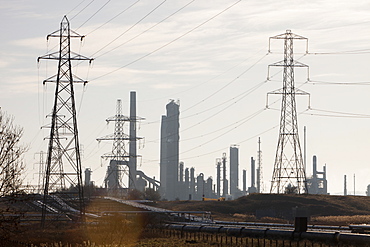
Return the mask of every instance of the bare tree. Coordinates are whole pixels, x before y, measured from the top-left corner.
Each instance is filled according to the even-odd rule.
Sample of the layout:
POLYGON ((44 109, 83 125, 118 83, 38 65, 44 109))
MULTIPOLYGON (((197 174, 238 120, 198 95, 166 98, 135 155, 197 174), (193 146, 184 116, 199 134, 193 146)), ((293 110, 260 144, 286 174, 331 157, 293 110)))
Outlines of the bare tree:
POLYGON ((20 143, 20 140, 24 133, 23 128, 19 127, 14 124, 14 117, 8 115, 0 110, 0 196, 3 196, 19 192, 19 190, 22 184, 22 178, 21 174, 24 169, 23 156, 26 151, 27 151, 28 147, 20 143))

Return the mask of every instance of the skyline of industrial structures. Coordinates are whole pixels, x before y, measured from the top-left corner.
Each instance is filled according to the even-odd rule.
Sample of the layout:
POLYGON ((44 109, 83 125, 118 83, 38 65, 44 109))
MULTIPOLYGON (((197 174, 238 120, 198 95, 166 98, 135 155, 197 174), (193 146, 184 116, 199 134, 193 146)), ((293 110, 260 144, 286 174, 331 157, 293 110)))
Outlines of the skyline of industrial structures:
POLYGON ((41 54, 53 54, 60 44, 54 39, 45 40, 46 34, 56 29, 63 16, 67 14, 73 30, 86 36, 82 43, 78 38, 71 42, 72 49, 95 59, 93 64, 73 63, 73 72, 90 82, 75 87, 82 170, 89 168, 90 179, 103 186, 109 161, 100 160, 100 156, 112 150, 112 142, 97 142, 96 138, 112 133, 111 128, 106 126, 104 118, 115 114, 116 99, 121 99, 123 113, 130 102, 128 92, 138 92, 138 113, 147 119, 137 123, 136 127, 143 139, 137 140, 137 176, 160 180, 161 117, 164 105, 172 100, 181 102, 179 155, 178 166, 182 163, 183 183, 193 167, 195 179, 201 172, 205 181, 211 175, 220 186, 219 194, 223 194, 223 186, 235 191, 235 185, 228 179, 235 175, 229 154, 230 145, 238 147, 238 189, 243 191, 243 177, 248 181, 245 190, 262 187, 266 193, 271 184, 278 135, 281 97, 271 94, 266 107, 266 94, 278 88, 284 78, 278 67, 272 70, 266 80, 267 66, 281 59, 283 40, 271 40, 272 49, 268 49, 268 37, 288 29, 311 40, 306 53, 303 42, 295 42, 295 58, 298 62, 311 65, 309 80, 304 72, 295 71, 295 87, 310 93, 309 105, 306 97, 297 98, 298 133, 302 138, 305 127, 305 156, 310 160, 315 154, 326 168, 315 173, 305 157, 306 177, 324 183, 321 171, 325 172, 328 192, 332 194, 343 194, 345 188, 348 195, 365 195, 370 169, 367 151, 370 146, 368 80, 370 75, 367 69, 370 35, 363 31, 368 28, 370 6, 367 2, 323 1, 291 4, 287 1, 262 3, 255 0, 244 2, 204 1, 172 2, 164 1, 130 0, 126 2, 110 2, 103 6, 98 2, 78 4, 71 0, 55 3, 42 0, 34 4, 21 0, 4 3, 0 8, 4 32, 0 62, 1 75, 1 109, 16 118, 14 122, 24 128, 24 142, 31 147, 25 156, 26 184, 36 184, 39 177, 37 163, 43 163, 50 129, 39 128, 50 124, 50 118, 45 118, 53 108, 54 84, 41 82, 56 73, 57 64, 51 60, 36 63, 35 58, 41 54), (250 165, 252 156, 255 163, 255 185, 251 185, 250 165), (228 170, 223 168, 224 152, 228 170), (221 176, 217 176, 218 160, 221 176), (263 143, 259 149, 258 137, 263 143))
MULTIPOLYGON (((109 161, 106 171, 104 186, 108 193, 112 193, 116 195, 119 190, 127 194, 128 190, 136 189, 143 192, 145 188, 153 188, 158 191, 163 199, 170 200, 189 200, 218 199, 222 198, 229 199, 235 199, 241 196, 254 193, 263 193, 260 176, 261 160, 261 141, 258 137, 258 150, 255 150, 259 160, 259 164, 256 168, 256 160, 252 156, 250 160, 250 180, 247 179, 247 169, 242 169, 242 184, 239 188, 239 149, 237 145, 230 145, 229 154, 223 153, 221 158, 216 158, 216 182, 214 182, 213 176, 209 176, 201 172, 196 171, 194 167, 185 167, 185 163, 179 160, 179 145, 180 141, 179 130, 180 124, 179 120, 180 112, 180 104, 172 99, 166 106, 166 115, 162 115, 161 136, 161 151, 160 180, 156 182, 155 177, 152 178, 137 169, 132 160, 138 157, 136 152, 137 140, 136 126, 137 121, 145 119, 136 116, 136 91, 130 91, 130 116, 128 117, 123 115, 122 110, 121 100, 117 99, 116 115, 107 119, 106 122, 115 121, 115 134, 96 139, 99 141, 106 140, 113 140, 112 152, 101 156, 109 161), (123 132, 123 126, 125 122, 129 122, 129 136, 123 132), (248 188, 248 181, 250 185, 248 188)), ((312 177, 306 179, 307 183, 308 193, 313 194, 327 194, 326 165, 324 165, 322 172, 317 171, 317 158, 314 154, 312 162, 313 172, 312 177)), ((94 182, 91 180, 91 169, 86 167, 84 181, 84 185, 89 185, 94 182)), ((264 193, 270 193, 266 190, 264 193)))

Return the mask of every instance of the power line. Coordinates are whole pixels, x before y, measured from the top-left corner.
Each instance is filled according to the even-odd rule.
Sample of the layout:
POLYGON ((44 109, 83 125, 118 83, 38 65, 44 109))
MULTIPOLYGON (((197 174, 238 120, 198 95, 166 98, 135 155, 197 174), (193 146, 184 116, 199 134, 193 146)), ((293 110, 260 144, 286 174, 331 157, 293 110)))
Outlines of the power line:
POLYGON ((88 35, 89 35, 99 29, 113 20, 122 14, 135 5, 139 2, 141 1, 139 0, 138 0, 132 4, 122 11, 104 23, 87 34, 88 35))
MULTIPOLYGON (((114 42, 125 34, 133 28, 142 21, 156 10, 168 0, 164 0, 147 14, 139 20, 136 23, 126 30, 119 35, 107 44, 91 55, 92 56, 96 55, 98 53, 105 48, 114 42)), ((101 56, 102 55, 95 57, 97 58, 101 56)))
MULTIPOLYGON (((230 104, 218 111, 212 115, 206 118, 207 121, 216 116, 225 110, 229 108, 233 105, 240 101, 263 85, 266 81, 263 81, 255 86, 234 97, 230 100, 228 100, 217 105, 201 112, 200 113, 196 113, 192 115, 186 117, 180 118, 182 119, 199 115, 200 114, 206 112, 219 106, 223 105, 228 102, 239 97, 241 97, 241 98, 236 100, 230 104)), ((181 131, 179 132, 182 133, 193 128, 198 125, 205 122, 205 120, 203 120, 196 123, 181 131)), ((160 138, 153 141, 148 141, 151 142, 156 142, 162 139, 160 138)))
POLYGON ((320 116, 331 117, 336 117, 353 118, 370 118, 370 115, 366 114, 351 113, 345 112, 333 111, 329 110, 325 110, 319 109, 311 108, 308 110, 313 111, 323 112, 326 113, 336 114, 338 115, 320 114, 310 113, 306 113, 306 115, 320 116))
POLYGON ((167 99, 170 97, 173 97, 173 95, 176 95, 184 93, 199 87, 225 74, 235 68, 247 61, 252 57, 265 49, 263 48, 262 48, 253 55, 247 58, 236 64, 224 71, 207 80, 204 81, 194 86, 184 90, 174 93, 170 95, 159 98, 143 100, 141 100, 141 102, 152 101, 158 100, 167 99))
POLYGON ((184 112, 202 103, 215 95, 237 80, 243 75, 253 68, 256 65, 263 59, 268 55, 266 54, 263 56, 253 64, 236 77, 228 83, 210 95, 204 99, 190 107, 182 111, 183 112, 184 112))
POLYGON ((309 55, 327 55, 344 54, 365 54, 370 53, 370 49, 362 49, 358 50, 353 50, 341 51, 325 52, 309 52, 305 54, 309 55))
POLYGON ((82 3, 86 1, 87 0, 83 0, 71 10, 66 14, 67 16, 73 11, 81 5, 82 3))
POLYGON ((186 139, 181 141, 185 141, 200 138, 210 134, 212 134, 231 126, 236 124, 242 121, 241 123, 236 126, 235 126, 229 130, 227 130, 223 133, 199 145, 198 146, 188 150, 181 153, 179 154, 183 154, 189 152, 213 141, 225 135, 226 134, 231 133, 229 132, 238 128, 247 122, 251 120, 260 114, 266 109, 264 108, 261 109, 246 117, 230 125, 212 132, 207 133, 200 136, 195 137, 186 139))
POLYGON ((370 85, 370 81, 358 82, 341 82, 323 81, 314 80, 310 80, 304 83, 307 83, 305 84, 320 85, 342 85, 347 86, 364 85, 370 85))
POLYGON ((90 20, 99 12, 112 0, 109 0, 101 7, 91 16, 83 23, 75 30, 77 30, 83 26, 84 25, 90 20))
POLYGON ((139 61, 149 56, 166 47, 180 39, 192 32, 200 27, 204 25, 210 21, 214 19, 231 8, 243 0, 238 0, 238 1, 234 3, 220 12, 215 15, 214 16, 198 25, 185 33, 179 36, 173 40, 146 54, 122 66, 109 72, 95 78, 89 81, 91 81, 96 80, 108 75, 109 75, 122 69, 139 61))
POLYGON ((93 0, 90 2, 81 10, 74 16, 71 18, 70 17, 70 21, 71 21, 83 11, 95 1, 96 0, 93 0))
MULTIPOLYGON (((276 125, 272 127, 253 136, 236 143, 234 144, 239 145, 245 142, 252 140, 254 140, 256 137, 261 136, 266 133, 278 127, 280 125, 276 125)), ((211 154, 219 152, 224 150, 228 148, 229 148, 229 146, 217 150, 206 153, 200 154, 202 155, 193 156, 185 158, 182 158, 183 161, 187 160, 197 158, 211 154)))
POLYGON ((182 10, 195 1, 196 0, 193 0, 191 1, 185 5, 168 16, 160 21, 149 28, 145 30, 139 34, 124 42, 110 50, 98 56, 99 57, 103 56, 130 42, 138 37, 142 35, 148 31, 152 29, 158 25, 162 23, 166 20, 173 16, 182 10))

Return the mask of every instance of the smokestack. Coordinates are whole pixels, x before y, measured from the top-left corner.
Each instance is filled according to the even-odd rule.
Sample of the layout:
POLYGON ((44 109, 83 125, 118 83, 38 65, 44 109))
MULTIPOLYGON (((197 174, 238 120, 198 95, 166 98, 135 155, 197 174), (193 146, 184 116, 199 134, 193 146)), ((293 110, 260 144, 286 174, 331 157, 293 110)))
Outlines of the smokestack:
POLYGON ((313 178, 315 178, 316 180, 317 176, 317 158, 315 154, 313 157, 313 178))
POLYGON ((228 193, 228 185, 226 177, 226 153, 223 153, 222 161, 223 163, 223 195, 225 198, 228 193))
POLYGON ((246 171, 247 170, 243 169, 243 192, 245 195, 247 191, 246 188, 247 187, 246 184, 247 184, 246 177, 246 171))
POLYGON ((190 199, 194 199, 193 198, 195 194, 195 170, 193 166, 190 170, 190 199))
POLYGON ((354 177, 354 196, 356 194, 355 187, 356 183, 355 185, 355 173, 353 177, 354 177))
POLYGON ((237 145, 232 145, 230 148, 230 154, 229 165, 230 169, 229 173, 230 175, 229 177, 230 181, 229 186, 230 184, 230 193, 233 197, 237 194, 238 190, 239 180, 238 182, 239 176, 239 150, 237 145))
POLYGON ((216 191, 218 199, 221 195, 221 160, 219 159, 216 160, 217 166, 217 173, 216 177, 217 189, 216 191))
POLYGON ((185 195, 189 195, 189 170, 187 167, 185 170, 185 180, 184 185, 185 183, 184 187, 185 185, 185 195))
POLYGON ((255 187, 255 161, 253 157, 251 157, 251 187, 255 187))
POLYGON ((130 95, 130 128, 129 133, 130 131, 129 154, 129 188, 132 189, 136 187, 135 182, 136 184, 137 158, 137 148, 136 139, 137 141, 136 124, 137 120, 136 113, 136 92, 131 90, 130 95))
POLYGON ((90 168, 86 168, 85 171, 85 186, 89 186, 91 182, 91 174, 92 172, 90 168))
POLYGON ((347 179, 345 174, 344 176, 344 196, 348 195, 347 194, 347 179))

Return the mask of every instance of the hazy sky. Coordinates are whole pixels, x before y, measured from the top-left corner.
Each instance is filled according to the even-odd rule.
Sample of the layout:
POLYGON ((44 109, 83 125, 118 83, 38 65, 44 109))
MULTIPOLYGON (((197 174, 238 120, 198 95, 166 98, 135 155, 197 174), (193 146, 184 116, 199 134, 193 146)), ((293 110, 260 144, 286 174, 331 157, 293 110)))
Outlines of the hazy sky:
POLYGON ((282 84, 282 72, 277 67, 271 70, 272 80, 266 81, 269 64, 282 60, 283 42, 274 40, 271 44, 271 53, 267 55, 269 37, 284 33, 288 29, 309 39, 309 54, 305 55, 305 43, 299 40, 295 44, 295 59, 310 66, 310 82, 304 69, 296 69, 296 86, 310 93, 311 109, 308 109, 308 96, 297 96, 300 138, 303 145, 303 126, 307 127, 307 174, 312 176, 312 155, 317 155, 319 171, 327 164, 329 193, 343 194, 343 176, 347 174, 348 192, 353 195, 353 175, 356 174, 356 192, 365 194, 370 172, 370 72, 369 68, 370 50, 370 3, 366 1, 322 1, 284 0, 280 1, 160 0, 92 1, 0 0, 1 45, 0 54, 0 107, 15 118, 15 122, 25 129, 24 142, 31 146, 25 158, 27 169, 27 182, 37 183, 37 152, 46 151, 49 129, 40 129, 51 121, 45 116, 50 113, 53 101, 54 84, 41 85, 44 79, 56 73, 57 65, 56 61, 42 61, 37 65, 37 57, 57 50, 58 39, 46 40, 46 35, 58 29, 64 14, 69 18, 72 29, 87 36, 84 41, 74 40, 71 50, 96 59, 90 67, 88 63, 74 64, 73 73, 89 81, 88 86, 76 85, 76 92, 80 141, 83 146, 82 166, 93 169, 92 179, 102 186, 108 162, 100 160, 101 155, 111 150, 111 143, 97 143, 96 138, 113 133, 113 124, 107 125, 105 119, 115 114, 116 99, 121 98, 125 115, 129 112, 128 97, 131 90, 137 91, 137 114, 147 119, 140 124, 138 135, 146 139, 140 143, 139 169, 159 179, 159 135, 161 115, 165 114, 165 106, 171 99, 180 100, 180 158, 188 168, 195 167, 196 172, 215 177, 215 161, 235 143, 240 147, 240 169, 250 170, 250 157, 257 157, 258 137, 261 138, 263 173, 265 192, 269 190, 278 137, 280 96, 269 97, 269 109, 265 109, 267 93, 280 88, 282 84))

